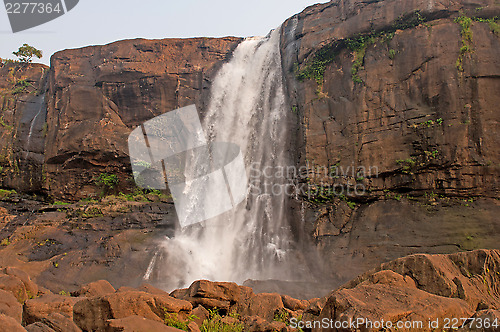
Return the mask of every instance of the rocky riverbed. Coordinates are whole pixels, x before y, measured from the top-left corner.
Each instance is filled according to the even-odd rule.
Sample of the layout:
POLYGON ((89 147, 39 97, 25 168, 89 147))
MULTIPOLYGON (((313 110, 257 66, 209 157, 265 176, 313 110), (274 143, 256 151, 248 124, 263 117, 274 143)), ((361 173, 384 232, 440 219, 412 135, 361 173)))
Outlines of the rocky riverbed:
POLYGON ((162 238, 173 234, 175 227, 175 210, 170 197, 156 193, 129 195, 111 195, 99 200, 87 200, 70 204, 59 202, 49 204, 37 198, 4 191, 1 206, 0 288, 2 293, 0 308, 2 326, 8 326, 7 331, 163 331, 173 331, 175 327, 191 331, 215 331, 223 326, 232 331, 291 331, 300 326, 304 331, 311 330, 326 318, 332 322, 344 322, 361 318, 373 321, 412 322, 477 317, 494 320, 500 316, 500 252, 496 250, 476 250, 447 255, 411 255, 382 264, 337 288, 328 283, 296 283, 288 284, 282 281, 248 281, 243 285, 224 282, 196 281, 188 288, 167 292, 156 287, 161 283, 152 269, 146 279, 145 274, 162 238))
MULTIPOLYGON (((301 300, 276 293, 255 293, 252 288, 227 282, 195 281, 189 288, 176 290, 169 293, 145 283, 137 287, 121 287, 117 289, 104 279, 82 285, 75 290, 54 292, 35 283, 26 272, 18 268, 10 267, 3 268, 0 274, 0 319, 2 331, 214 331, 296 331, 299 327, 304 331, 336 330, 340 326, 339 330, 354 330, 350 324, 359 320, 395 324, 424 324, 417 330, 430 331, 435 329, 428 326, 429 322, 439 322, 439 328, 443 328, 447 321, 456 319, 464 324, 466 318, 474 318, 491 323, 490 328, 478 328, 472 320, 469 327, 460 328, 464 331, 475 330, 491 331, 500 318, 500 250, 478 250, 470 252, 448 255, 412 255, 383 264, 320 298, 301 300)), ((357 322, 357 328, 370 331, 380 330, 357 322)), ((389 328, 388 330, 416 330, 416 328, 389 328)))

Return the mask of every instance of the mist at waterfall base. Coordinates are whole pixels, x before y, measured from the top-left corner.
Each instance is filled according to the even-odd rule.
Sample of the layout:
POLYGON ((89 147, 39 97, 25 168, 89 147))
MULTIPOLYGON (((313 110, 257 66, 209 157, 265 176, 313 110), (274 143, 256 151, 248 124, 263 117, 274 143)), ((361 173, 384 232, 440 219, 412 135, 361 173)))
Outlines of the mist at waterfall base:
MULTIPOLYGON (((233 281, 240 284, 249 280, 314 281, 316 273, 320 274, 319 266, 311 267, 312 262, 319 264, 319 259, 306 258, 310 253, 307 245, 297 239, 297 224, 303 222, 304 207, 294 210, 290 207, 294 200, 283 192, 274 194, 263 188, 258 195, 249 193, 244 201, 232 210, 209 220, 183 228, 178 227, 173 236, 162 241, 152 259, 143 279, 152 282, 166 290, 188 287, 193 281, 203 279, 214 281, 233 281)), ((220 68, 211 86, 210 96, 202 125, 209 142, 229 142, 237 144, 243 152, 247 173, 250 165, 258 165, 262 168, 279 168, 294 164, 289 145, 292 134, 289 117, 295 116, 285 98, 280 50, 280 29, 278 28, 265 37, 254 37, 245 39, 236 49, 231 60, 220 68)), ((284 178, 269 178, 262 175, 255 183, 283 185, 284 178)), ((211 195, 202 191, 199 195, 211 195)))

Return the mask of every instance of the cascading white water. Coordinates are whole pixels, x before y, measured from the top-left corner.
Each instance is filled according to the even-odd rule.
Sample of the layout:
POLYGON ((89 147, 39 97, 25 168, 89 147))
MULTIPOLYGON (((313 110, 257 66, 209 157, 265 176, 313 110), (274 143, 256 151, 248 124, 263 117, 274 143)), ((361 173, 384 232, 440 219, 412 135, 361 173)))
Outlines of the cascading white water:
POLYGON ((42 103, 40 106, 38 111, 34 117, 31 122, 27 140, 27 148, 29 148, 29 146, 33 132, 37 120, 41 113, 42 113, 45 101, 45 94, 42 98, 42 103))
MULTIPOLYGON (((30 151, 34 130, 37 125, 37 121, 39 121, 39 118, 41 114, 45 111, 46 111, 45 104, 45 94, 42 94, 44 95, 34 97, 32 101, 30 103, 35 106, 31 107, 31 108, 36 107, 37 107, 37 112, 33 117, 31 120, 28 134, 26 139, 25 150, 26 152, 25 159, 27 159, 30 153, 30 151)), ((30 110, 30 107, 29 109, 28 107, 28 111, 30 110)))
POLYGON ((287 118, 291 112, 287 107, 284 93, 280 49, 280 29, 275 29, 268 36, 247 38, 234 51, 233 58, 220 69, 212 85, 208 110, 203 122, 204 129, 210 142, 231 142, 239 145, 244 155, 250 186, 246 201, 227 213, 202 223, 177 230, 174 237, 163 242, 161 259, 164 270, 158 278, 163 279, 163 287, 171 289, 188 286, 193 280, 204 279, 242 282, 247 279, 269 279, 273 278, 288 279, 293 244, 289 223, 286 217, 288 199, 283 190, 284 178, 269 176, 274 171, 290 164, 285 147, 288 135, 287 118), (263 170, 269 171, 264 175, 263 170))

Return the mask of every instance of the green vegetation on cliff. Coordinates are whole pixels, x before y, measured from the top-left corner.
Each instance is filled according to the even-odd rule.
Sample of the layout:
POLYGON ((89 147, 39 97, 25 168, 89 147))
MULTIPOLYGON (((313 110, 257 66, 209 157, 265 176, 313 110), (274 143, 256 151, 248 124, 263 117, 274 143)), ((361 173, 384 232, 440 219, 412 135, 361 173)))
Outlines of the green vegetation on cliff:
POLYGON ((27 92, 27 90, 29 87, 33 87, 34 86, 25 79, 19 79, 21 80, 17 80, 12 91, 13 96, 14 95, 27 92))
POLYGON ((165 313, 164 322, 166 325, 177 329, 185 331, 189 331, 189 326, 188 328, 189 323, 197 319, 198 319, 198 317, 194 315, 188 316, 186 321, 180 320, 177 313, 170 313, 164 308, 165 313))
MULTIPOLYGON (((369 46, 379 42, 384 42, 388 43, 394 36, 396 30, 404 30, 413 28, 422 24, 426 25, 428 19, 422 15, 418 10, 408 15, 403 16, 396 20, 389 28, 379 31, 374 31, 335 41, 321 48, 305 61, 302 66, 296 63, 294 67, 296 77, 300 82, 309 79, 315 80, 320 87, 317 91, 321 91, 324 75, 327 65, 333 62, 342 49, 348 49, 352 51, 354 59, 351 69, 352 79, 354 83, 362 83, 363 81, 357 73, 363 68, 366 51, 369 46)), ((455 22, 459 24, 461 28, 461 40, 462 44, 456 66, 459 71, 463 71, 463 62, 465 57, 472 52, 473 35, 471 28, 473 21, 478 22, 487 23, 491 31, 496 35, 500 35, 500 30, 499 17, 490 18, 470 17, 462 15, 456 18, 455 22)), ((390 59, 394 59, 397 51, 393 49, 388 49, 388 55, 390 59)))
POLYGON ((483 23, 487 23, 492 33, 493 33, 498 36, 500 36, 500 23, 499 25, 500 17, 498 16, 495 17, 487 19, 478 17, 472 17, 472 19, 473 21, 483 23))
POLYGON ((327 65, 334 61, 335 57, 339 52, 333 47, 324 47, 317 52, 314 56, 312 60, 307 63, 301 70, 296 63, 295 70, 297 79, 301 81, 308 79, 314 79, 318 85, 322 85, 324 73, 327 65))
POLYGON ((117 175, 115 174, 101 173, 96 177, 94 181, 96 185, 102 188, 102 195, 107 195, 110 191, 114 190, 119 180, 117 175))
MULTIPOLYGON (((380 31, 374 31, 335 41, 321 48, 301 66, 297 63, 294 68, 297 80, 303 81, 307 79, 314 79, 318 85, 322 86, 324 77, 325 70, 327 65, 333 62, 340 51, 347 48, 353 52, 355 58, 351 72, 352 78, 355 83, 361 83, 362 81, 358 74, 364 63, 365 54, 367 47, 380 41, 385 42, 389 42, 394 36, 396 30, 401 30, 410 29, 425 23, 428 19, 421 14, 419 10, 399 18, 389 27, 380 31)), ((396 50, 389 49, 389 57, 395 58, 396 50)))
POLYGON ((461 37, 462 47, 461 45, 459 56, 456 63, 456 66, 459 71, 463 71, 463 62, 465 57, 468 53, 472 53, 472 41, 473 35, 471 29, 472 23, 472 19, 466 16, 461 16, 457 18, 456 17, 455 22, 459 24, 461 28, 461 37))
MULTIPOLYGON (((351 69, 351 73, 353 82, 358 83, 363 83, 362 79, 358 75, 359 70, 363 67, 367 48, 372 45, 378 42, 383 42, 388 44, 394 36, 394 32, 387 32, 383 31, 378 33, 367 35, 362 35, 351 38, 345 40, 347 48, 353 52, 355 58, 351 69)), ((389 50, 389 57, 395 58, 395 50, 389 50)))
POLYGON ((461 72, 465 71, 464 70, 463 65, 464 58, 469 54, 473 53, 473 37, 472 28, 473 22, 487 23, 492 33, 498 36, 500 33, 499 16, 487 19, 479 17, 470 17, 462 15, 455 19, 455 22, 459 24, 460 26, 461 41, 462 45, 460 51, 456 64, 457 69, 461 72))

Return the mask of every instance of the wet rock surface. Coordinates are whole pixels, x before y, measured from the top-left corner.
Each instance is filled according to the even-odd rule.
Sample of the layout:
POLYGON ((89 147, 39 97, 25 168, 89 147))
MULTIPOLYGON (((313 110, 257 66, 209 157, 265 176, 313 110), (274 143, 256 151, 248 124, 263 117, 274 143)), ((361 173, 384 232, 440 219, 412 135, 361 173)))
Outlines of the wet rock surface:
POLYGON ((39 291, 25 275, 14 267, 22 269, 36 278, 38 284, 56 291, 72 292, 79 291, 83 294, 103 294, 107 292, 115 292, 111 285, 101 279, 109 280, 115 287, 128 286, 140 286, 149 263, 162 239, 166 236, 171 236, 175 228, 175 209, 170 199, 153 202, 140 195, 135 197, 137 201, 115 196, 109 196, 103 200, 90 202, 86 201, 73 204, 53 205, 16 196, 19 202, 15 205, 1 201, 13 215, 0 231, 0 266, 10 266, 0 274, 0 279, 5 279, 4 287, 17 291, 16 295, 23 301, 39 291), (87 288, 79 289, 82 284, 87 284, 87 288))

